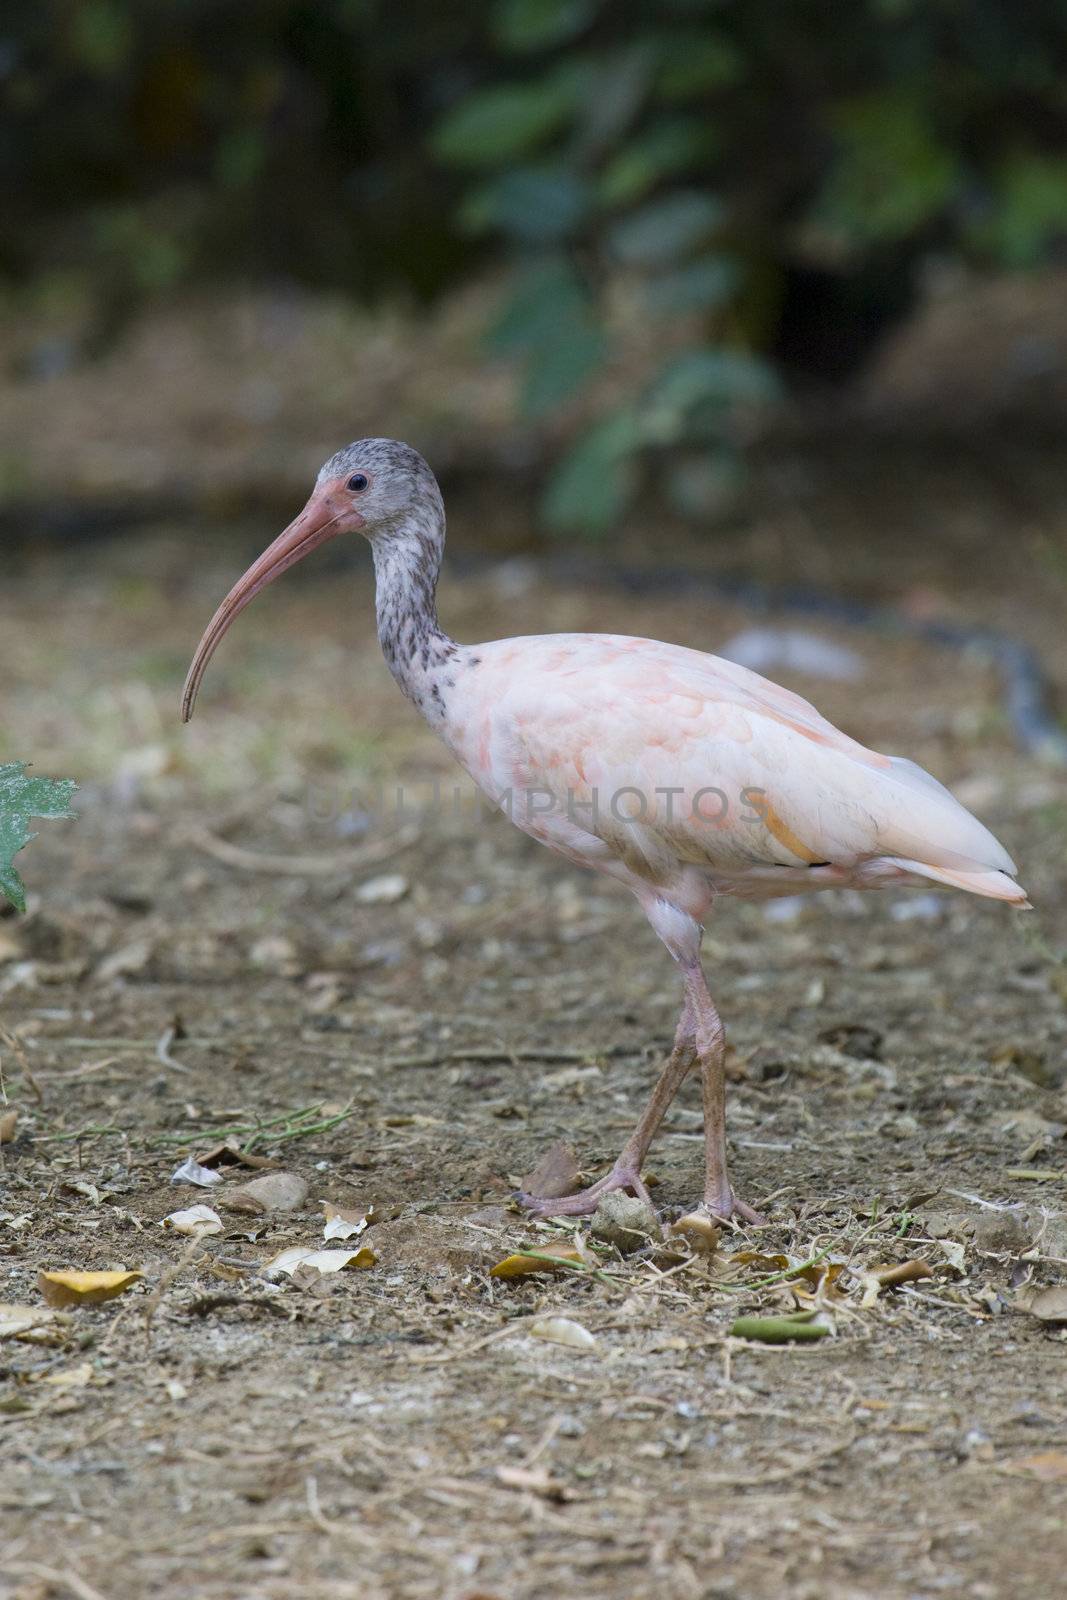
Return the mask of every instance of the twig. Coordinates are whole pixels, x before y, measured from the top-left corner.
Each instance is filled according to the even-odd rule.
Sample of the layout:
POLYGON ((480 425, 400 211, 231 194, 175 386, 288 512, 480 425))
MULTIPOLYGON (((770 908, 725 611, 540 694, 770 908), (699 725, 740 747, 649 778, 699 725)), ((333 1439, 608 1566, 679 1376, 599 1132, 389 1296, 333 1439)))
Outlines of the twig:
POLYGON ((64 1586, 81 1600, 107 1600, 100 1591, 91 1586, 75 1572, 70 1569, 59 1570, 31 1561, 20 1561, 16 1562, 0 1562, 0 1569, 16 1576, 24 1575, 38 1578, 50 1586, 64 1586))
POLYGON ((145 1303, 144 1314, 144 1328, 146 1339, 149 1335, 152 1320, 162 1301, 164 1294, 190 1263, 199 1250, 203 1241, 201 1237, 193 1237, 188 1243, 180 1258, 162 1276, 156 1288, 145 1303))
POLYGON ((402 829, 387 839, 373 841, 359 848, 330 855, 282 855, 255 851, 235 845, 205 830, 197 829, 187 830, 184 835, 185 841, 225 864, 244 871, 273 875, 328 876, 340 871, 353 871, 388 859, 413 845, 421 836, 421 829, 411 826, 402 829))
POLYGON ((157 1058, 163 1066, 182 1074, 188 1073, 189 1068, 177 1061, 171 1053, 170 1048, 177 1036, 177 1029, 172 1025, 166 1028, 157 1042, 155 1052, 157 1058))
MULTIPOLYGON (((0 1037, 16 1057, 21 1071, 39 1106, 44 1106, 44 1095, 30 1068, 26 1051, 19 1038, 0 1025, 0 1037)), ((4 1097, 6 1103, 6 1093, 4 1097)))

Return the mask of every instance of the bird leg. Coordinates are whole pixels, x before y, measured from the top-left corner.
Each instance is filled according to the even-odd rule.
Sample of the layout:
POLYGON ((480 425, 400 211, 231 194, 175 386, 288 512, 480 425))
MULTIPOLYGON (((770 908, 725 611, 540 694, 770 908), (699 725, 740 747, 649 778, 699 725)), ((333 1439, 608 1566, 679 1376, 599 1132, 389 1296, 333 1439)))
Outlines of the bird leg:
POLYGON ((592 1185, 576 1194, 559 1198, 543 1198, 523 1193, 519 1196, 521 1203, 537 1216, 582 1215, 593 1213, 602 1197, 616 1190, 628 1191, 651 1203, 640 1173, 649 1146, 681 1084, 698 1059, 694 1033, 693 1014, 687 994, 678 1025, 671 1054, 656 1084, 644 1112, 610 1172, 592 1185))
POLYGON ((757 1225, 765 1221, 755 1210, 735 1196, 728 1176, 725 1116, 726 1094, 725 1069, 725 1029, 708 989, 701 966, 698 962, 686 968, 686 1001, 694 1020, 695 1046, 702 1079, 705 1137, 705 1189, 703 1208, 716 1218, 727 1219, 734 1217, 757 1225))

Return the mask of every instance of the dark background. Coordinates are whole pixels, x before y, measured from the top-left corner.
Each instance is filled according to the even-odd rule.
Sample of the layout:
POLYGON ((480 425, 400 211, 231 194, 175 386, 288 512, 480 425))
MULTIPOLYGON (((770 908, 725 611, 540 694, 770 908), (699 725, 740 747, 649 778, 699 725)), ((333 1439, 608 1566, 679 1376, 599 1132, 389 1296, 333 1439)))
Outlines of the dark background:
MULTIPOLYGON (((327 303, 362 313, 327 332, 340 432, 413 430, 439 456, 522 470, 542 528, 603 534, 643 493, 708 529, 737 503, 754 444, 786 420, 848 410, 893 340, 933 303, 956 307, 956 343, 915 354, 888 401, 921 399, 940 427, 962 410, 963 434, 1018 413, 1057 438, 1062 332, 1027 275, 1056 269, 1067 232, 1067 7, 1052 0, 800 0, 785 7, 772 0, 478 0, 465 7, 367 1, 55 0, 12 12, 0 29, 0 74, 5 98, 0 275, 8 317, 5 379, 56 428, 43 457, 69 456, 74 499, 146 497, 209 476, 171 459, 197 451, 184 416, 167 421, 172 448, 151 467, 82 470, 79 414, 62 415, 68 391, 123 382, 136 370, 137 339, 180 340, 203 337, 223 368, 266 361, 280 339, 321 371, 322 351, 307 330, 327 303), (368 329, 382 329, 439 382, 439 398, 392 406, 380 351, 368 356, 368 329), (508 372, 507 403, 448 412, 457 361, 475 390, 508 372), (1000 275, 1006 283, 995 314, 968 299, 1000 275), (460 304, 462 331, 442 349, 432 335, 460 304), (235 296, 259 296, 241 335, 235 296)), ((0 480, 10 502, 40 501, 36 422, 30 443, 15 431, 0 480)), ((182 346, 183 379, 152 384, 151 407, 161 420, 177 382, 218 394, 222 373, 198 370, 182 346)), ((233 441, 225 482, 247 498, 264 479, 256 454, 238 470, 233 441)), ((100 449, 114 455, 132 429, 120 414, 100 449)))

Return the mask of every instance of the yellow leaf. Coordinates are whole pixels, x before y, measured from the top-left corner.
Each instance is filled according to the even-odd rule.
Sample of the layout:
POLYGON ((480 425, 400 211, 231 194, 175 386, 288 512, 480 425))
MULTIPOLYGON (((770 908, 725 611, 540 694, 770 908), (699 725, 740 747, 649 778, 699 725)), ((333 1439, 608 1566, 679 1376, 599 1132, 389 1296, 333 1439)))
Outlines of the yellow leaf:
POLYGON ((139 1270, 120 1271, 65 1271, 41 1272, 38 1276, 38 1287, 47 1304, 56 1308, 74 1305, 100 1303, 111 1299, 123 1293, 145 1275, 139 1270))
POLYGON ((585 1259, 580 1249, 572 1245, 548 1247, 537 1255, 518 1253, 510 1255, 492 1267, 489 1275, 500 1278, 511 1278, 540 1273, 550 1273, 585 1265, 585 1259))
POLYGON ((93 1367, 88 1361, 77 1366, 60 1371, 47 1374, 39 1378, 40 1382, 64 1388, 77 1387, 85 1387, 93 1381, 93 1367))

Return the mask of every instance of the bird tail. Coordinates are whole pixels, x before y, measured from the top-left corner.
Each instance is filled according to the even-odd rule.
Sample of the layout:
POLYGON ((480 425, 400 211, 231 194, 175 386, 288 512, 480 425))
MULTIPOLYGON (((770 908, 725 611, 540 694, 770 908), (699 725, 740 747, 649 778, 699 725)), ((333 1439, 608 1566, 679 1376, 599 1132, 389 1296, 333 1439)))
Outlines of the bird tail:
POLYGON ((917 860, 900 857, 885 857, 888 863, 910 873, 982 896, 1010 903, 1022 909, 1033 909, 1025 890, 1005 872, 980 868, 956 869, 928 864, 917 860))

